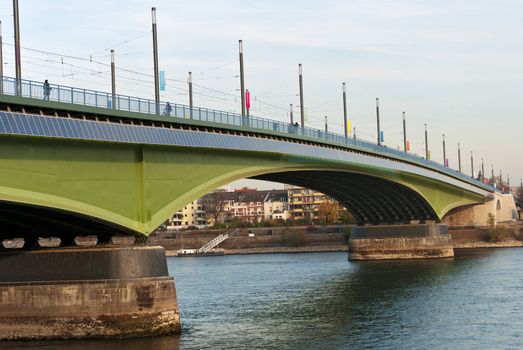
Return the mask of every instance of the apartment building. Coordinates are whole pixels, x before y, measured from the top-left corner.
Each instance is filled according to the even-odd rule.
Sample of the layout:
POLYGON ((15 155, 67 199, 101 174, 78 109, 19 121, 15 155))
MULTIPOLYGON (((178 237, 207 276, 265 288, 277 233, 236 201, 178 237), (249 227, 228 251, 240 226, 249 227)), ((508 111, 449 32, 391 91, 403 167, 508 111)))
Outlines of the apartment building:
POLYGON ((169 228, 177 229, 181 229, 190 226, 194 226, 200 228, 205 228, 207 225, 206 218, 206 214, 199 200, 195 200, 184 207, 175 213, 174 214, 169 221, 169 228))
POLYGON ((289 217, 293 220, 302 220, 307 221, 320 220, 319 212, 321 204, 331 203, 337 206, 338 216, 339 218, 345 209, 336 201, 323 193, 309 189, 290 185, 286 185, 285 187, 288 193, 289 217))

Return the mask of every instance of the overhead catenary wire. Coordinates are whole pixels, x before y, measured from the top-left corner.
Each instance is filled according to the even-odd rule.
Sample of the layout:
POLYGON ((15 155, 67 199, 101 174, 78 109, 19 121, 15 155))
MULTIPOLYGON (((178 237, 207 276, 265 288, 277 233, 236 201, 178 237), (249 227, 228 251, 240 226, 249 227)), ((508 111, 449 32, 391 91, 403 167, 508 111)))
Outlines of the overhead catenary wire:
MULTIPOLYGON (((89 77, 105 78, 109 76, 110 63, 101 61, 97 58, 109 56, 103 55, 96 56, 96 51, 89 57, 82 57, 26 47, 21 49, 46 56, 38 58, 34 55, 23 55, 32 61, 25 61, 32 65, 42 65, 38 61, 49 63, 45 67, 58 72, 61 67, 67 66, 69 71, 52 75, 86 83, 105 86, 109 83, 96 80, 80 79, 78 77, 90 78, 89 77), (71 61, 80 61, 90 66, 71 63, 71 61)), ((225 91, 193 82, 195 96, 202 100, 212 101, 221 105, 225 110, 237 112, 240 94, 234 91, 225 91)), ((290 94, 272 95, 267 94, 294 84, 285 84, 275 88, 266 90, 252 97, 256 103, 252 105, 251 110, 256 111, 262 109, 271 114, 271 118, 277 117, 287 120, 288 109, 262 99, 264 97, 297 97, 297 93, 290 94)), ((135 91, 141 94, 150 92, 143 89, 143 85, 153 85, 152 74, 134 69, 117 66, 117 79, 136 84, 126 84, 125 91, 135 91), (139 87, 138 90, 132 87, 139 87)), ((323 113, 324 107, 333 105, 331 100, 307 108, 306 113, 307 119, 311 125, 321 128, 324 124, 324 117, 318 115, 323 113)), ((186 86, 186 79, 167 78, 166 81, 173 90, 174 96, 187 96, 187 89, 178 85, 186 86)), ((202 76, 234 63, 229 62, 198 73, 198 80, 202 81, 214 79, 236 79, 236 75, 225 75, 206 78, 202 76)), ((351 116, 352 121, 358 125, 373 125, 372 121, 368 121, 366 116, 351 116)), ((373 135, 369 135, 359 128, 358 133, 358 139, 372 139, 373 135)), ((122 52, 119 56, 147 54, 151 51, 122 52)), ((343 125, 338 122, 332 121, 328 124, 334 128, 330 130, 343 129, 343 125)), ((389 135, 400 134, 397 129, 387 130, 389 135)), ((168 94, 162 93, 162 98, 171 99, 168 94)), ((129 39, 120 43, 123 44, 133 39, 129 39)), ((8 43, 3 44, 9 46, 15 46, 8 43)), ((107 49, 97 51, 102 52, 107 49)), ((37 70, 32 72, 39 73, 37 70)))

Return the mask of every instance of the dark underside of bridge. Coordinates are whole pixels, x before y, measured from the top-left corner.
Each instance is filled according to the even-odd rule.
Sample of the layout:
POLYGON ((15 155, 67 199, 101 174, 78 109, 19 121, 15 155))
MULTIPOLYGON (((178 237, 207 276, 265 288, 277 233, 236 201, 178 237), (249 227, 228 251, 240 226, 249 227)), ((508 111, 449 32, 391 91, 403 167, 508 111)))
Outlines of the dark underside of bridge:
MULTIPOLYGON (((312 189, 326 194, 337 200, 350 211, 358 224, 396 224, 409 223, 414 220, 422 222, 429 220, 438 220, 436 214, 427 202, 414 191, 390 181, 371 176, 353 173, 330 171, 297 171, 268 174, 254 177, 254 179, 285 183, 312 189)), ((68 245, 77 235, 97 235, 101 242, 108 241, 111 236, 121 234, 133 234, 133 232, 125 228, 90 217, 49 208, 33 206, 17 203, 0 201, 0 239, 20 237, 34 241, 41 237, 60 237, 64 245, 68 245)))
POLYGON ((13 238, 24 238, 27 240, 36 240, 40 237, 60 237, 63 244, 68 245, 75 236, 82 235, 97 235, 101 242, 109 240, 112 235, 119 234, 133 234, 129 230, 106 222, 96 220, 91 217, 82 216, 77 214, 53 209, 49 208, 39 207, 10 202, 0 201, 0 239, 13 238))
POLYGON ((424 222, 428 220, 438 220, 437 215, 431 207, 419 194, 408 188, 387 180, 362 174, 331 171, 295 171, 269 174, 253 177, 255 179, 277 182, 313 189, 337 200, 353 215, 358 224, 397 224, 408 223, 415 219, 424 222))

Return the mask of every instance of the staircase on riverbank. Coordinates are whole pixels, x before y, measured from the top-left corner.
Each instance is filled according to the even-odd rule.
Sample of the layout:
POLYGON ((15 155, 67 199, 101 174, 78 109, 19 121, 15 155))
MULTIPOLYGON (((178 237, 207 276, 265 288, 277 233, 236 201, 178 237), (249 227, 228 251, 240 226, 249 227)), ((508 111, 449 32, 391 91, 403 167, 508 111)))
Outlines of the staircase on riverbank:
POLYGON ((197 250, 197 254, 201 254, 206 253, 210 251, 222 242, 229 238, 229 234, 220 234, 220 235, 208 242, 203 246, 197 250))

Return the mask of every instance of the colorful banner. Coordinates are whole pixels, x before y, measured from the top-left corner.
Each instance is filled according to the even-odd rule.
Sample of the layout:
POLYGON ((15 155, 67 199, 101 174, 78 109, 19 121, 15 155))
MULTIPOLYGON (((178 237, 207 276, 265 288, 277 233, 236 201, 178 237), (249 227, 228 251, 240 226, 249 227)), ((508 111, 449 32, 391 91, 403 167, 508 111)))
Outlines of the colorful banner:
POLYGON ((249 109, 250 109, 251 106, 250 101, 250 94, 249 90, 246 90, 245 94, 246 104, 246 108, 249 109))
POLYGON ((351 124, 351 120, 349 119, 347 119, 347 133, 350 134, 351 134, 352 130, 351 124))
POLYGON ((382 131, 380 131, 380 141, 383 142, 384 142, 384 132, 382 131))

